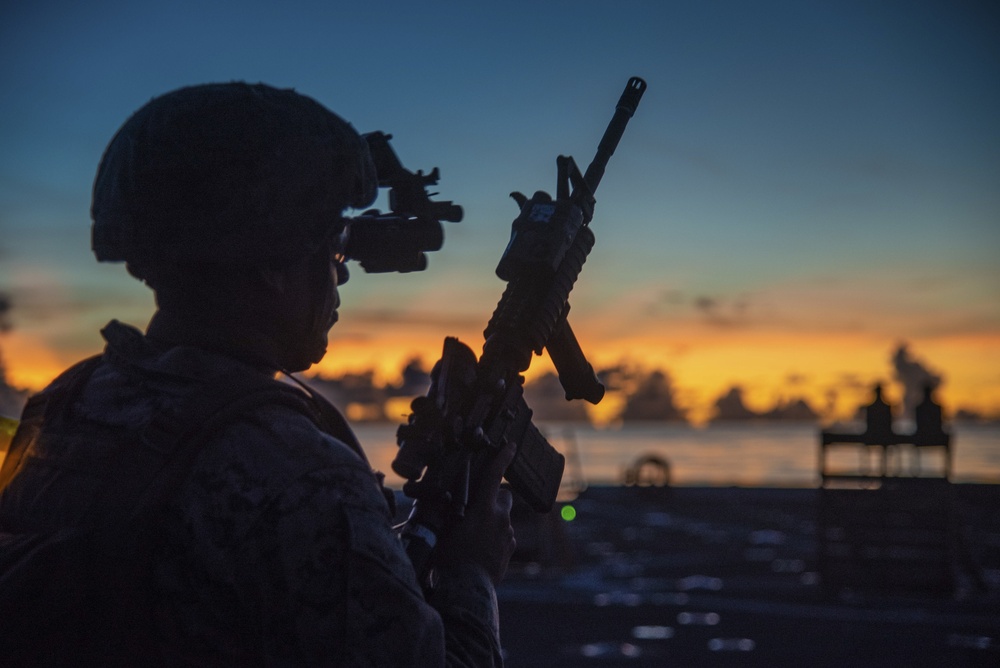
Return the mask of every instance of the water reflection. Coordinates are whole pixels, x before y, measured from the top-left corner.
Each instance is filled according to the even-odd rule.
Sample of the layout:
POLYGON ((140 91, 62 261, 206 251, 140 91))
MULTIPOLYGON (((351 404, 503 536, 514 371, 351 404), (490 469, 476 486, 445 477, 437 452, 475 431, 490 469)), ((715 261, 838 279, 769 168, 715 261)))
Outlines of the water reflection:
POLYGON ((752 640, 745 638, 714 638, 708 641, 708 650, 715 652, 735 651, 746 652, 754 650, 757 644, 752 640))
POLYGON ((631 634, 633 638, 644 640, 660 640, 669 639, 674 637, 674 629, 669 626, 662 626, 655 625, 651 626, 637 626, 632 629, 631 634))
POLYGON ((720 620, 719 614, 712 612, 690 612, 687 611, 678 613, 677 618, 678 623, 682 625, 714 626, 719 624, 720 620))

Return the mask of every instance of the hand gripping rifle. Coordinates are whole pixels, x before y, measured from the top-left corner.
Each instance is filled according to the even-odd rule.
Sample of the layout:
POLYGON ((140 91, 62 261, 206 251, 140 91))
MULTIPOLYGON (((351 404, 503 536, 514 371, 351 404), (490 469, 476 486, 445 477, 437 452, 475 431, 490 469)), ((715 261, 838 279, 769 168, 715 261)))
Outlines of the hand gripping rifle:
POLYGON ((494 455, 507 441, 518 443, 517 453, 504 475, 513 490, 537 512, 548 512, 556 500, 565 461, 531 422, 532 412, 523 398, 523 372, 528 369, 533 355, 548 350, 568 400, 581 398, 595 404, 601 400, 605 390, 582 351, 566 319, 569 309, 568 296, 596 239, 588 225, 593 217, 596 189, 647 84, 635 76, 629 80, 592 162, 582 176, 572 157, 557 157, 557 199, 539 191, 530 199, 519 193, 511 193, 522 210, 512 225, 511 238, 495 273, 508 284, 484 333, 485 340, 481 357, 454 338, 445 338, 442 357, 434 368, 429 395, 415 399, 409 421, 397 430, 398 451, 391 468, 406 481, 402 491, 414 500, 411 514, 402 528, 402 538, 419 577, 426 578, 432 566, 431 557, 438 537, 462 517, 468 501, 470 485, 482 461, 494 455))

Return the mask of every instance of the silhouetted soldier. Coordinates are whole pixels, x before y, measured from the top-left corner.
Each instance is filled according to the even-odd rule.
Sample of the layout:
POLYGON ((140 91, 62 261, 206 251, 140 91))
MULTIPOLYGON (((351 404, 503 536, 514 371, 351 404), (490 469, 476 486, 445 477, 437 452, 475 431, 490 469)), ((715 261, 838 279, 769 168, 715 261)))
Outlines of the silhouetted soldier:
POLYGON ((892 412, 891 407, 883 398, 883 391, 881 385, 876 385, 874 389, 875 396, 871 404, 865 406, 865 418, 866 424, 865 439, 866 445, 886 445, 892 443, 894 435, 892 423, 892 412))
POLYGON ((934 388, 930 385, 925 385, 922 401, 915 406, 915 429, 912 439, 915 450, 914 474, 920 470, 919 457, 920 447, 946 447, 945 458, 945 477, 950 477, 951 460, 950 445, 950 436, 944 429, 942 406, 933 400, 934 388))
MULTIPOLYGON (((341 243, 345 209, 369 206, 378 184, 366 143, 351 126, 307 96, 266 86, 234 83, 189 87, 154 99, 133 115, 115 135, 101 161, 93 192, 93 248, 99 261, 119 262, 154 290, 158 309, 145 333, 113 320, 102 332, 107 344, 104 354, 70 369, 27 405, 18 438, 29 447, 1 475, 9 480, 0 497, 0 524, 4 537, 35 536, 43 547, 62 535, 78 536, 71 559, 58 558, 17 606, 36 605, 39 617, 25 622, 27 637, 13 638, 10 625, 31 615, 20 609, 3 609, 3 650, 16 640, 42 651, 53 665, 302 665, 393 666, 492 665, 501 663, 494 586, 503 576, 514 547, 510 493, 498 487, 514 448, 505 448, 475 487, 465 520, 443 539, 435 555, 436 587, 424 593, 392 528, 389 499, 350 430, 331 406, 274 378, 277 373, 303 370, 323 358, 339 304, 338 285, 346 280, 341 243), (65 610, 70 593, 43 589, 92 552, 100 558, 68 587, 95 581, 106 588, 79 609, 65 610)), ((0 663, 16 665, 11 655, 0 650, 0 663)))
POLYGON ((883 398, 883 392, 881 384, 877 384, 874 389, 875 396, 871 404, 865 406, 865 413, 866 429, 863 437, 865 445, 878 447, 882 448, 881 457, 881 474, 885 475, 887 471, 890 448, 895 447, 895 435, 893 431, 893 420, 891 407, 883 398))
POLYGON ((922 401, 915 407, 915 422, 916 428, 914 436, 914 442, 919 445, 936 445, 942 443, 947 436, 943 427, 942 407, 933 400, 933 387, 927 384, 924 388, 922 401))

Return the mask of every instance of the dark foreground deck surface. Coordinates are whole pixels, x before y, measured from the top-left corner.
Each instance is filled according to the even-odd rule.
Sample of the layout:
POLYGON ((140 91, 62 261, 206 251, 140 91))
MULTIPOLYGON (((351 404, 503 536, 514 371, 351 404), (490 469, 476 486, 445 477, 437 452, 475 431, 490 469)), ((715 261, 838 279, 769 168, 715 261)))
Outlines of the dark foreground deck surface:
POLYGON ((558 509, 539 523, 518 522, 519 557, 498 593, 507 668, 574 666, 1000 666, 1000 486, 954 485, 955 519, 954 588, 947 593, 920 591, 874 591, 870 586, 829 588, 818 558, 820 489, 591 487, 572 503, 577 517, 571 521, 559 520, 558 509))

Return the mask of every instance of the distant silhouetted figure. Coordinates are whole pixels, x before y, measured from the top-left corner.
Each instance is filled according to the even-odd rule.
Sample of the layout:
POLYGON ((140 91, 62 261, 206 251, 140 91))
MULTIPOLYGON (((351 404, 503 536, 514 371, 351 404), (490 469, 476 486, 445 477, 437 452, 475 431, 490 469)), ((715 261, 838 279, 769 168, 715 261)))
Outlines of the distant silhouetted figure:
POLYGON ((915 447, 913 473, 917 474, 920 469, 920 449, 924 447, 945 447, 945 477, 950 477, 951 464, 950 435, 944 428, 943 414, 941 405, 935 402, 933 396, 934 387, 930 385, 925 385, 922 401, 915 406, 915 430, 912 437, 912 442, 915 447))
POLYGON ((877 384, 874 389, 875 396, 871 404, 865 406, 866 428, 864 435, 864 443, 869 446, 878 446, 882 448, 881 455, 881 475, 887 475, 891 454, 896 444, 896 436, 893 430, 892 407, 883 399, 883 392, 881 384, 877 384))
POLYGON ((881 384, 874 387, 875 397, 871 404, 865 407, 866 422, 865 441, 866 445, 891 445, 894 441, 894 434, 892 426, 892 408, 883 398, 881 384))
POLYGON ((947 438, 943 423, 942 406, 933 400, 933 387, 927 384, 924 388, 923 400, 915 407, 915 419, 916 429, 914 435, 914 443, 918 445, 941 445, 947 438))

